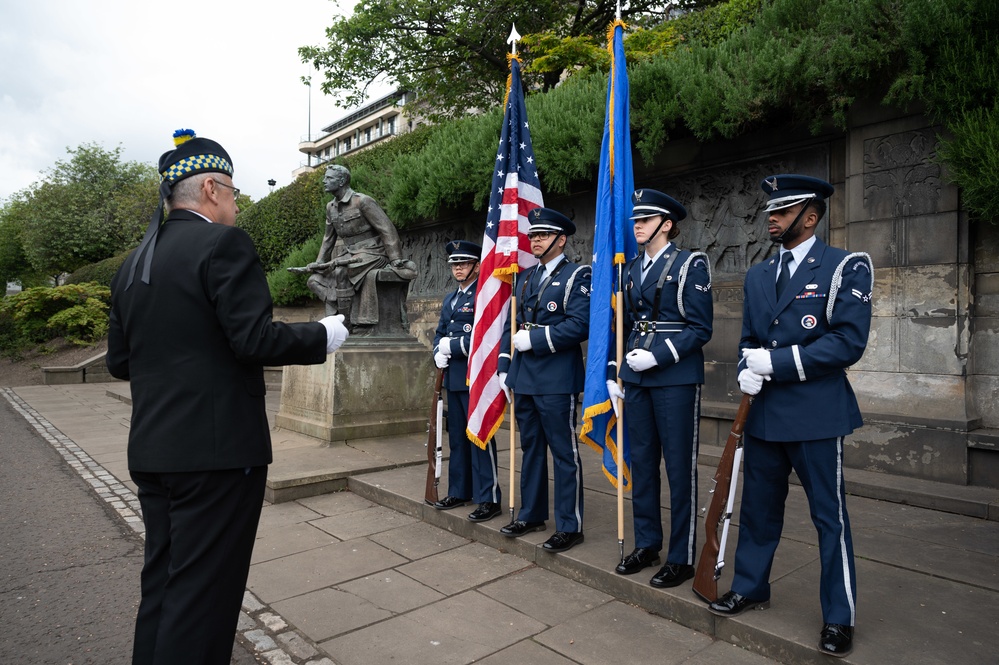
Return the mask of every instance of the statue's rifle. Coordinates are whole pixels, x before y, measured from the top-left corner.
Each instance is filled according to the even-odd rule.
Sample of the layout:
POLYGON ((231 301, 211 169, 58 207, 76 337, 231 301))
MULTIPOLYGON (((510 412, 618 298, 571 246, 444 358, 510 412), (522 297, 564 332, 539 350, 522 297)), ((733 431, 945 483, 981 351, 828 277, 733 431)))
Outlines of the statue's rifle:
POLYGON ((434 393, 429 422, 427 450, 428 466, 426 479, 425 502, 432 505, 439 501, 438 488, 440 479, 443 453, 442 438, 443 396, 443 382, 445 370, 441 369, 438 373, 435 382, 434 393))
POLYGON ((744 394, 740 404, 713 480, 712 496, 705 519, 706 541, 702 549, 696 570, 693 585, 693 592, 707 602, 713 602, 718 598, 717 583, 724 566, 725 549, 735 501, 739 470, 743 453, 743 429, 753 400, 752 396, 744 394))
POLYGON ((349 255, 339 257, 328 262, 322 263, 311 264, 307 266, 295 267, 289 267, 285 269, 292 273, 316 273, 323 272, 336 267, 348 266, 363 261, 363 259, 349 255))

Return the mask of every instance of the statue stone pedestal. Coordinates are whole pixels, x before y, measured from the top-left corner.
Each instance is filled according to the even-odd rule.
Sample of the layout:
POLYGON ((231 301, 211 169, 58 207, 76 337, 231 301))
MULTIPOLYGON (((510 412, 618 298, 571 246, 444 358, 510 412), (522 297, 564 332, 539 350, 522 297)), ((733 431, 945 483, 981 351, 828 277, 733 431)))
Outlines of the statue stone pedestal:
POLYGON ((425 432, 433 392, 434 370, 429 349, 408 335, 352 337, 322 365, 286 366, 283 371, 280 407, 276 419, 276 426, 311 436, 328 443, 338 443, 344 440, 425 432))

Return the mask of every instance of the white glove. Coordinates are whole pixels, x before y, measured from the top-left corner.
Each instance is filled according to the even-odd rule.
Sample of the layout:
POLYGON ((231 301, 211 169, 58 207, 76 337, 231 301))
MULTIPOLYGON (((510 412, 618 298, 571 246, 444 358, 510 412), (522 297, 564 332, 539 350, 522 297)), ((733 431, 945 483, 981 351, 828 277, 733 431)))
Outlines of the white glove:
POLYGON ((769 351, 763 348, 757 349, 743 349, 743 357, 746 361, 746 368, 759 375, 764 376, 769 376, 774 373, 771 356, 769 351))
POLYGON ((658 365, 658 362, 655 357, 650 351, 643 349, 634 349, 626 355, 626 362, 633 371, 640 372, 647 370, 658 365))
POLYGON ((348 338, 349 333, 344 324, 345 315, 339 314, 332 316, 328 316, 318 321, 326 327, 327 337, 327 353, 331 353, 337 350, 344 342, 348 338))
POLYGON ((506 382, 507 373, 503 372, 498 373, 500 386, 507 399, 508 402, 512 400, 511 391, 506 382))
POLYGON ((434 359, 437 369, 443 369, 448 367, 449 361, 449 357, 438 351, 438 352, 434 354, 434 359))
POLYGON ((532 349, 532 344, 529 330, 519 330, 514 334, 513 341, 515 349, 520 352, 525 352, 532 349))
POLYGON ((611 399, 611 403, 616 417, 620 417, 620 404, 619 400, 623 401, 625 397, 624 391, 615 380, 607 380, 606 383, 608 393, 611 399))
POLYGON ((451 338, 447 337, 442 337, 438 343, 437 352, 442 355, 446 358, 450 358, 452 356, 451 343, 451 338))
POLYGON ((770 380, 770 376, 763 376, 748 369, 743 369, 738 376, 738 381, 741 391, 748 395, 756 395, 761 391, 763 383, 770 380))

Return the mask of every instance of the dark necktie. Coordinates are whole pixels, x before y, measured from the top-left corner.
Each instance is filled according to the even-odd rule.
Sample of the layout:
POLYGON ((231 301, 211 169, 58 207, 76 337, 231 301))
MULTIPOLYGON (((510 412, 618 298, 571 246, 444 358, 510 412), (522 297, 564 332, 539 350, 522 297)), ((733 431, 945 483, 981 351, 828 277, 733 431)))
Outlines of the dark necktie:
POLYGON ((793 254, 789 251, 786 251, 781 258, 780 269, 776 282, 776 294, 779 300, 784 290, 788 285, 790 278, 789 264, 793 258, 793 254))

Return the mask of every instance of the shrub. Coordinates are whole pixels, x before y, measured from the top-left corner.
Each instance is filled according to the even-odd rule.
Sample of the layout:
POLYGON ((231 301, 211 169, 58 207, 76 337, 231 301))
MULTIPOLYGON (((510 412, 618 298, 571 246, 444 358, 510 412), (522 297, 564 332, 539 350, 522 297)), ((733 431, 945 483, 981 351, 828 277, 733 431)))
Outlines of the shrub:
POLYGON ((0 343, 6 345, 3 349, 8 355, 33 344, 39 344, 61 336, 75 344, 86 345, 97 341, 107 333, 108 325, 107 313, 111 296, 110 289, 98 284, 88 283, 84 284, 70 284, 54 287, 34 287, 0 300, 0 323, 0 343))
POLYGON ((69 275, 65 280, 64 284, 75 284, 94 283, 109 287, 112 279, 127 258, 130 252, 127 251, 104 260, 81 267, 69 275))
POLYGON ((275 305, 284 306, 301 304, 314 296, 306 285, 309 274, 289 273, 285 268, 292 267, 300 267, 316 260, 322 241, 322 234, 317 234, 305 243, 297 247, 282 261, 280 265, 267 275, 267 280, 271 295, 275 305))

